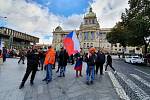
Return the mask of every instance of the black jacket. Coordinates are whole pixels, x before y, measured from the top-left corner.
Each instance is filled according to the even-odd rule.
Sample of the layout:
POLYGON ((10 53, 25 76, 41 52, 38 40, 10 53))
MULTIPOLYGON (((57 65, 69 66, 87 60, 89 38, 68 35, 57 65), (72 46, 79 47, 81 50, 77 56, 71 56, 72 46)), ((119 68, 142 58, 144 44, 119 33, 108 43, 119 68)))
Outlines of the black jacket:
POLYGON ((68 57, 68 53, 64 50, 65 51, 60 51, 58 58, 58 62, 59 66, 66 66, 67 64, 68 57))
POLYGON ((93 54, 92 55, 88 57, 86 55, 86 60, 84 61, 86 61, 88 66, 94 66, 96 61, 96 56, 97 55, 93 54))
POLYGON ((30 49, 27 53, 27 65, 28 65, 32 67, 38 67, 39 59, 38 51, 37 53, 36 50, 32 50, 31 52, 30 49))
POLYGON ((105 54, 103 53, 98 52, 97 55, 96 59, 96 63, 100 63, 103 64, 105 63, 105 54))
POLYGON ((109 54, 107 57, 107 63, 110 64, 112 63, 112 58, 109 54))

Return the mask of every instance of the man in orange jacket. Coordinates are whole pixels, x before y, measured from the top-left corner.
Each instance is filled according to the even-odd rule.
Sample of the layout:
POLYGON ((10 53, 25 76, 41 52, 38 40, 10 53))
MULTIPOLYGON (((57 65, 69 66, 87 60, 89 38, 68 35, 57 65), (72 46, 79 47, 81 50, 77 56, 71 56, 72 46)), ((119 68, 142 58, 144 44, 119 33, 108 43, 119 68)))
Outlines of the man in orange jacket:
POLYGON ((50 45, 48 48, 48 52, 47 50, 46 55, 44 63, 46 67, 46 77, 42 80, 45 81, 46 81, 47 85, 52 79, 52 67, 55 62, 55 51, 50 45))

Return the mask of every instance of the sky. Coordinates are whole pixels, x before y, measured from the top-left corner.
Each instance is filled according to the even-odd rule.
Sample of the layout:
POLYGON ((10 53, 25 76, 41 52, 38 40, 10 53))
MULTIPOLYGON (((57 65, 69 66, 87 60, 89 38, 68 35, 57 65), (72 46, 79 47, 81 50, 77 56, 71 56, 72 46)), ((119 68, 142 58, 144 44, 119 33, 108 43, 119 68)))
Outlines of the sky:
POLYGON ((4 26, 22 32, 35 36, 39 37, 40 39, 40 43, 43 44, 49 44, 52 42, 52 38, 53 34, 52 33, 55 28, 59 25, 65 30, 72 30, 79 29, 80 24, 84 21, 83 20, 84 15, 88 12, 90 6, 91 7, 93 8, 93 12, 95 12, 100 25, 100 28, 112 28, 120 19, 121 13, 125 11, 125 8, 128 8, 128 0, 0 0, 0 26, 4 26), (7 17, 8 18, 3 18, 3 17, 7 17))

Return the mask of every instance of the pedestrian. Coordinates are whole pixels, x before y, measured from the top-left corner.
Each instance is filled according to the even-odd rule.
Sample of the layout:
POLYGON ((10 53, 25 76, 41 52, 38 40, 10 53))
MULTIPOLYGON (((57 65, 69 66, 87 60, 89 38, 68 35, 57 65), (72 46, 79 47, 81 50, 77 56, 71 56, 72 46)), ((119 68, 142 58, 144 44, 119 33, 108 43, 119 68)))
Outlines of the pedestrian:
POLYGON ((55 61, 55 50, 51 47, 53 46, 49 46, 48 48, 48 52, 47 50, 45 59, 44 63, 46 68, 46 77, 42 80, 45 81, 46 81, 47 85, 51 80, 52 82, 52 67, 55 61))
POLYGON ((79 52, 77 55, 77 56, 76 60, 77 58, 76 63, 74 69, 75 71, 76 69, 76 77, 78 78, 80 75, 82 78, 82 62, 83 60, 79 52), (79 71, 79 76, 78 74, 79 71))
POLYGON ((115 71, 114 67, 112 67, 112 58, 110 54, 108 54, 107 57, 106 65, 105 70, 106 72, 108 64, 112 69, 114 72, 115 73, 116 73, 116 69, 115 71))
POLYGON ((57 51, 56 54, 56 60, 58 63, 58 67, 56 73, 58 73, 60 69, 59 61, 60 63, 59 58, 59 51, 57 51))
POLYGON ((22 64, 26 64, 24 63, 25 57, 25 51, 24 50, 20 50, 19 53, 20 58, 18 62, 18 65, 22 59, 22 64))
POLYGON ((30 82, 31 86, 32 85, 34 84, 33 80, 34 81, 35 76, 38 66, 39 58, 37 49, 34 49, 34 45, 31 50, 30 48, 27 52, 27 65, 26 72, 21 83, 19 87, 19 89, 23 88, 26 81, 31 72, 32 72, 30 82))
POLYGON ((59 61, 59 63, 58 61, 60 69, 60 73, 59 77, 63 77, 61 76, 65 77, 65 73, 67 64, 68 56, 69 58, 67 51, 66 53, 66 49, 65 51, 63 47, 62 47, 58 57, 59 61))
POLYGON ((86 56, 85 60, 87 63, 86 76, 86 80, 87 80, 86 84, 89 85, 89 80, 92 85, 94 80, 95 75, 94 77, 95 67, 96 56, 95 53, 95 48, 90 48, 88 54, 86 56))
POLYGON ((2 51, 3 53, 3 62, 7 61, 6 60, 7 50, 4 46, 2 51))
POLYGON ((70 57, 71 61, 71 65, 75 64, 74 63, 74 58, 73 53, 70 57))
POLYGON ((3 59, 2 50, 0 48, 0 64, 3 64, 3 59))
POLYGON ((99 67, 100 69, 100 75, 103 75, 103 65, 105 62, 105 55, 102 51, 98 50, 96 58, 96 76, 98 73, 99 67))
POLYGON ((42 71, 43 69, 43 68, 45 57, 45 52, 41 49, 43 48, 40 48, 39 54, 40 66, 42 71))

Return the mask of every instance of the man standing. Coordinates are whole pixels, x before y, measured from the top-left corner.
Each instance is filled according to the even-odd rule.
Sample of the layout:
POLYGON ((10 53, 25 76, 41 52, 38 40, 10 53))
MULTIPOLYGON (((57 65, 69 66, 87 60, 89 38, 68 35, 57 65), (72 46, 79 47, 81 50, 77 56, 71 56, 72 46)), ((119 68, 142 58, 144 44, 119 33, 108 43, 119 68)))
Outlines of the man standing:
POLYGON ((68 56, 68 52, 67 54, 66 49, 65 51, 63 47, 62 47, 58 57, 59 61, 59 63, 58 61, 60 69, 60 73, 59 77, 63 77, 61 76, 65 77, 65 72, 67 64, 68 56))
POLYGON ((103 65, 105 62, 105 55, 102 51, 98 50, 96 60, 96 76, 98 74, 99 66, 100 68, 100 75, 103 75, 103 65))
POLYGON ((45 81, 46 81, 47 85, 51 80, 52 82, 52 69, 53 65, 55 62, 55 51, 50 45, 48 48, 48 52, 47 50, 46 55, 44 63, 46 67, 46 77, 42 80, 45 81))
POLYGON ((86 80, 87 80, 86 84, 89 85, 89 80, 92 85, 95 77, 94 75, 95 67, 95 62, 96 58, 95 53, 95 48, 90 48, 88 54, 86 56, 85 60, 87 63, 86 76, 86 80))
POLYGON ((3 62, 7 61, 6 60, 6 58, 7 50, 4 46, 2 52, 3 50, 3 62))
POLYGON ((23 88, 26 81, 31 72, 32 72, 30 83, 31 85, 35 84, 33 82, 34 80, 38 65, 39 61, 39 58, 37 49, 36 48, 35 50, 33 45, 32 50, 28 50, 27 55, 27 67, 26 72, 20 85, 19 89, 23 88))

